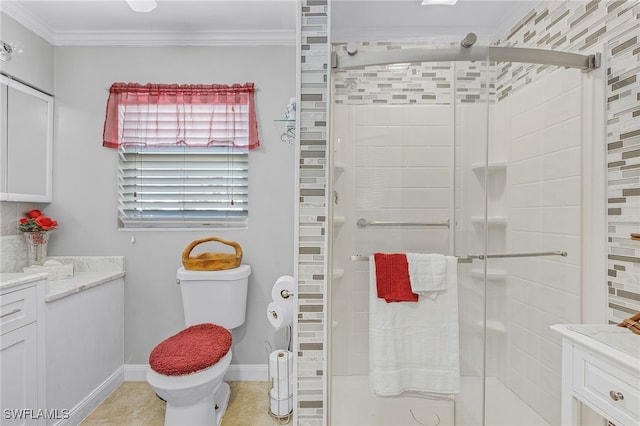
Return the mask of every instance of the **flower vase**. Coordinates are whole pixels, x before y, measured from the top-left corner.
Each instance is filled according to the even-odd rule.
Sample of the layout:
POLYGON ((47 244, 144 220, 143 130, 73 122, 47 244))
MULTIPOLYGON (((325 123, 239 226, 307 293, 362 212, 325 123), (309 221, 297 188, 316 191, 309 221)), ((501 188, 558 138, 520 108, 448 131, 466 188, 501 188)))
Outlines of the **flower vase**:
POLYGON ((27 254, 28 266, 41 265, 44 263, 47 257, 47 247, 49 235, 48 231, 34 231, 32 232, 24 232, 27 249, 27 254))

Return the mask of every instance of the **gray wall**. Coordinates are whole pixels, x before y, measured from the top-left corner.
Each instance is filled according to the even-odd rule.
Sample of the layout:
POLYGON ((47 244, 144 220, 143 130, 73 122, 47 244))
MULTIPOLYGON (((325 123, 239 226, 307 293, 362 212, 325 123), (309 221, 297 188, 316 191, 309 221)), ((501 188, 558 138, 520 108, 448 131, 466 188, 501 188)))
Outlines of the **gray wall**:
MULTIPOLYGON (((125 300, 125 364, 147 364, 150 350, 163 339, 183 328, 183 312, 175 272, 181 264, 181 251, 193 240, 213 235, 240 242, 244 252, 243 262, 251 265, 246 323, 234 331, 234 364, 266 364, 263 340, 283 339, 268 323, 265 312, 271 298, 269 290, 279 275, 293 273, 294 146, 281 142, 273 120, 282 117, 289 98, 295 94, 295 48, 285 46, 261 47, 56 47, 54 60, 55 100, 54 202, 45 210, 61 224, 48 243, 50 255, 122 255, 126 257, 125 300), (117 226, 117 151, 102 147, 101 139, 108 87, 114 82, 165 83, 243 83, 248 81, 256 84, 256 101, 261 147, 250 152, 249 199, 249 228, 245 230, 221 231, 118 231, 117 226)), ((209 251, 216 251, 217 247, 212 245, 209 251)))
MULTIPOLYGON (((14 56, 10 61, 4 62, 0 61, 0 71, 1 71, 49 93, 53 93, 54 86, 53 67, 54 48, 51 44, 27 29, 5 14, 0 12, 0 41, 17 43, 23 52, 14 56)), ((23 217, 25 212, 37 207, 34 203, 0 202, 0 272, 13 272, 26 266, 26 260, 22 253, 25 249, 22 236, 17 227, 19 218, 23 217), (16 247, 20 253, 11 253, 16 247)))
POLYGON ((19 54, 15 54, 11 60, 6 62, 0 61, 0 70, 12 76, 20 79, 46 92, 53 93, 54 77, 51 71, 53 60, 54 51, 53 46, 43 39, 32 32, 4 13, 0 13, 0 40, 9 43, 14 43, 24 51, 19 54))
MULTIPOLYGON (((273 120, 282 118, 290 97, 295 95, 295 46, 155 47, 126 48, 118 47, 54 47, 6 15, 1 13, 1 40, 18 42, 23 51, 9 62, 0 62, 3 71, 55 95, 54 174, 54 191, 52 204, 0 202, 0 238, 3 247, 17 248, 21 239, 17 229, 17 219, 32 207, 43 209, 60 223, 59 229, 52 233, 49 245, 49 255, 126 255, 125 302, 125 364, 145 364, 153 346, 182 328, 183 316, 179 288, 175 283, 175 271, 181 265, 180 256, 183 249, 193 240, 213 235, 237 241, 243 246, 244 262, 252 266, 246 324, 234 331, 234 364, 265 364, 264 339, 282 347, 284 337, 283 332, 276 333, 266 320, 266 306, 271 301, 270 288, 279 275, 293 274, 294 146, 281 142, 273 120), (250 216, 248 230, 219 231, 117 231, 117 151, 100 146, 108 86, 117 81, 130 82, 226 84, 252 82, 256 84, 256 101, 261 147, 250 153, 250 216), (133 234, 137 243, 130 244, 133 234)), ((2 258, 10 260, 15 256, 3 249, 2 258)))

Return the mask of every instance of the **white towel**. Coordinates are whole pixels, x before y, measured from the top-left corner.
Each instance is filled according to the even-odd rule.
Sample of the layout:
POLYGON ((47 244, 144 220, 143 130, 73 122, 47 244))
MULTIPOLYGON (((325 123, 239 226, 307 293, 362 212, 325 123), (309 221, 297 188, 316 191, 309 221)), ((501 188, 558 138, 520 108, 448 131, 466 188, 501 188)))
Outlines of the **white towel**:
POLYGON ((459 393, 460 386, 457 276, 455 270, 449 275, 451 280, 441 292, 436 300, 423 297, 416 303, 388 303, 376 297, 375 268, 374 258, 370 258, 369 332, 370 388, 372 393, 381 396, 392 396, 413 391, 428 393, 452 395, 459 393))
POLYGON ((412 291, 421 296, 425 296, 434 299, 437 297, 437 292, 446 289, 446 272, 447 268, 445 256, 441 254, 428 254, 408 253, 406 254, 412 291))

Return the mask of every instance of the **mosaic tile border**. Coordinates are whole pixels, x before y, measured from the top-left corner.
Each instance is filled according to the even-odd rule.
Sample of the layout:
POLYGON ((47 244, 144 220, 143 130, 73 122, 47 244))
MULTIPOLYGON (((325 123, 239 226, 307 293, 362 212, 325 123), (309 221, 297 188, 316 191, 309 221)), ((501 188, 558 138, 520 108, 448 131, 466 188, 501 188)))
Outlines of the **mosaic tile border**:
MULTIPOLYGON (((493 99, 495 86, 492 75, 488 91, 486 85, 486 74, 495 72, 492 68, 488 68, 486 62, 463 62, 453 64, 449 62, 412 63, 401 66, 369 66, 361 69, 345 70, 336 70, 334 77, 335 81, 332 99, 334 103, 355 105, 370 104, 402 105, 407 104, 431 104, 450 105, 453 101, 453 91, 456 91, 456 101, 464 103, 484 102, 493 99)), ((356 42, 359 52, 368 52, 429 47, 422 43, 356 42)), ((341 54, 344 49, 344 45, 333 46, 333 50, 341 54)), ((440 43, 431 45, 435 49, 447 44, 440 43)))
POLYGON ((297 344, 296 349, 298 382, 297 392, 298 404, 296 413, 298 425, 325 425, 326 409, 325 403, 326 387, 324 371, 326 367, 326 283, 325 274, 327 258, 326 230, 328 209, 328 172, 327 167, 328 145, 329 44, 328 39, 329 7, 328 0, 302 0, 300 12, 300 53, 299 62, 300 76, 299 125, 299 205, 298 270, 298 297, 297 344))
MULTIPOLYGON (((510 32, 499 44, 507 46, 521 46, 570 52, 584 54, 600 53, 602 44, 618 35, 629 31, 634 21, 634 9, 638 4, 637 0, 625 1, 595 1, 584 1, 542 2, 513 27, 510 32)), ((527 84, 539 75, 554 71, 555 67, 546 65, 505 63, 498 74, 497 91, 498 99, 502 99, 512 91, 527 84)))
POLYGON ((616 323, 640 311, 640 241, 630 240, 630 233, 640 233, 640 86, 637 82, 640 78, 640 20, 631 31, 609 41, 607 51, 610 66, 607 71, 607 146, 608 180, 608 292, 609 322, 616 323))

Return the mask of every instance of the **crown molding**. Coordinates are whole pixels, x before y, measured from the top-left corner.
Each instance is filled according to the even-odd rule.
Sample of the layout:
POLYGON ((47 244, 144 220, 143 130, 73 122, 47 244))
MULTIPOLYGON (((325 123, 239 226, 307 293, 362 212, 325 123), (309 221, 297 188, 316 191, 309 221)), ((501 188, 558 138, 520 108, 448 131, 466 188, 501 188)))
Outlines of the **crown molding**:
POLYGON ((55 46, 256 46, 279 45, 292 46, 296 44, 296 31, 202 31, 198 32, 152 31, 127 32, 117 31, 88 31, 56 32, 11 1, 7 2, 1 1, 0 5, 2 11, 33 32, 55 46))
POLYGON ((12 1, 0 1, 0 11, 7 14, 9 16, 25 27, 44 39, 51 44, 53 44, 54 32, 47 26, 40 21, 36 19, 30 14, 25 12, 23 8, 22 8, 12 1))

